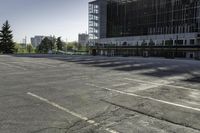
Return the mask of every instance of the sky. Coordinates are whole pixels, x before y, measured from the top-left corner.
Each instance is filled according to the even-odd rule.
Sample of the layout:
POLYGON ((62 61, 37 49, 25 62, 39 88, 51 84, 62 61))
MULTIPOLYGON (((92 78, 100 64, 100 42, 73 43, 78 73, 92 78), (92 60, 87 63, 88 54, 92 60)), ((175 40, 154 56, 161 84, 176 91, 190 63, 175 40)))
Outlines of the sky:
POLYGON ((85 33, 88 29, 88 2, 91 0, 0 0, 0 28, 7 19, 9 21, 14 37, 14 41, 21 43, 25 36, 27 37, 27 41, 30 42, 30 37, 37 35, 46 35, 44 36, 54 35, 57 37, 61 36, 63 41, 74 41, 78 40, 78 33, 85 33))

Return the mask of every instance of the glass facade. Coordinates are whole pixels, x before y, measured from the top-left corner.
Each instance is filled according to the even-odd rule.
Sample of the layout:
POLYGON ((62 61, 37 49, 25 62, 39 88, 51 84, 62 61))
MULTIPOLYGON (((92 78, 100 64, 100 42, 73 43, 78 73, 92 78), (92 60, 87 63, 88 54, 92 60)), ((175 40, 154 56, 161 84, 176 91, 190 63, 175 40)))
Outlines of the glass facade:
POLYGON ((111 37, 117 37, 136 36, 151 35, 170 34, 185 33, 200 32, 200 0, 107 0, 107 28, 106 37, 110 38, 111 37))
POLYGON ((89 5, 89 39, 98 39, 99 37, 99 27, 100 29, 99 24, 100 21, 99 16, 99 2, 97 1, 92 1, 94 2, 90 2, 89 5))
POLYGON ((89 33, 90 39, 93 39, 106 38, 106 36, 107 28, 106 30, 107 24, 107 0, 97 0, 95 1, 89 2, 89 33))

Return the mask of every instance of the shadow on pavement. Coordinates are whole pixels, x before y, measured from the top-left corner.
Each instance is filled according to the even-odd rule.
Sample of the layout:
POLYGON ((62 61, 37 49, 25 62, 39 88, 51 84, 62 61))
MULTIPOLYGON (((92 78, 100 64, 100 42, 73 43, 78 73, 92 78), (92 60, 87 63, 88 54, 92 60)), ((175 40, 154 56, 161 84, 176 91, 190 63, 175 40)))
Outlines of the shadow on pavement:
POLYGON ((46 58, 54 60, 58 60, 66 62, 71 62, 84 65, 90 67, 100 67, 105 69, 108 68, 112 70, 119 71, 130 72, 137 71, 140 73, 139 74, 151 77, 155 77, 160 78, 175 76, 180 76, 184 74, 188 74, 192 77, 181 81, 187 82, 198 83, 200 82, 200 79, 200 62, 196 61, 180 60, 174 60, 155 58, 138 58, 132 57, 134 58, 109 57, 95 56, 97 57, 91 56, 74 56, 54 55, 14 55, 12 56, 19 57, 40 58, 46 58), (192 75, 193 72, 199 72, 199 74, 195 75, 192 75))

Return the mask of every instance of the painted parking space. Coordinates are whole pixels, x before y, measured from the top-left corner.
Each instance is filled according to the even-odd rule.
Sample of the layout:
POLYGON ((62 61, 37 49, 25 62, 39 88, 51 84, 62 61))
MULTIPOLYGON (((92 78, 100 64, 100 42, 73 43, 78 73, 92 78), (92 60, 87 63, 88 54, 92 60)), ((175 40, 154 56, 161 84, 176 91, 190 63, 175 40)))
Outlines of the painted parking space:
MULTIPOLYGON (((196 61, 170 60, 152 58, 132 58, 112 57, 72 56, 48 56, 38 55, 31 56, 25 55, 21 57, 17 56, 1 56, 0 61, 11 65, 9 68, 4 65, 0 66, 1 73, 0 90, 1 94, 0 98, 4 101, 9 101, 6 106, 0 104, 1 111, 8 108, 12 111, 4 112, 0 111, 1 115, 0 119, 4 120, 2 124, 4 128, 3 131, 11 132, 16 127, 12 125, 11 121, 22 128, 23 123, 27 122, 36 126, 29 126, 19 129, 20 133, 25 133, 27 130, 32 131, 38 131, 42 128, 54 127, 55 126, 73 132, 83 131, 87 132, 91 131, 96 132, 109 132, 111 131, 123 133, 142 132, 146 133, 153 132, 175 132, 180 133, 184 132, 188 133, 192 132, 196 133, 200 132, 199 124, 199 93, 198 84, 199 69, 200 64, 196 61), (45 122, 40 121, 40 125, 36 124, 40 116, 48 122, 48 126, 45 122), (12 116, 17 112, 24 115, 12 116), (27 70, 26 71, 19 69, 24 66, 27 70), (30 111, 39 112, 39 116, 30 111), (6 121, 4 116, 8 116, 11 115, 6 121), (30 115, 30 120, 21 118, 29 118, 30 115), (89 119, 84 121, 84 117, 89 119), (192 65, 192 69, 188 67, 192 65)), ((54 131, 49 130, 50 133, 54 131)))

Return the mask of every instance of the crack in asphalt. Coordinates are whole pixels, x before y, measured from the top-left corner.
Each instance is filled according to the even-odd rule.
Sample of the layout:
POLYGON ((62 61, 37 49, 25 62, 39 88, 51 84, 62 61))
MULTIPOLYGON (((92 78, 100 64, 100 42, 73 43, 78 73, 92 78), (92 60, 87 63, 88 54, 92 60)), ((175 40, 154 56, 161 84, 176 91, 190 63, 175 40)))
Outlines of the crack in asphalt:
POLYGON ((186 128, 192 129, 198 131, 200 131, 200 129, 192 127, 189 125, 185 123, 186 124, 182 124, 171 121, 167 119, 161 117, 157 117, 153 115, 147 114, 141 111, 136 110, 125 106, 121 105, 108 101, 102 99, 103 102, 108 103, 112 105, 120 107, 126 109, 130 111, 133 111, 146 116, 157 119, 163 121, 171 123, 177 125, 182 126, 186 128))

